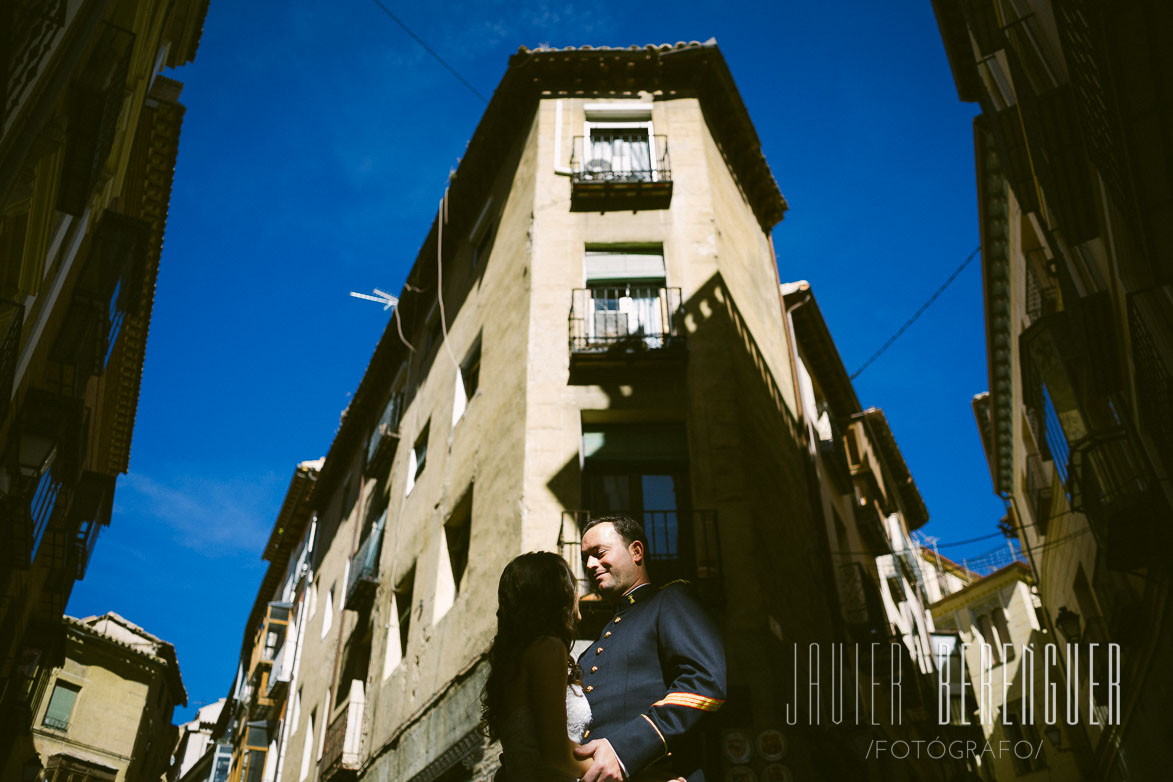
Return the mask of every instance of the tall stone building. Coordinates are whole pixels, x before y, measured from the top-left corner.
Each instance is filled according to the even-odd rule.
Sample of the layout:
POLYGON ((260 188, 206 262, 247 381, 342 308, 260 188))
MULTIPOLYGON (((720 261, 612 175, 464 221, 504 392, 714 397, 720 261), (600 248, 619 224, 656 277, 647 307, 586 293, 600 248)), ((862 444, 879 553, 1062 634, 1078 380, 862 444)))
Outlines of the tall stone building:
MULTIPOLYGON (((622 49, 522 49, 514 56, 456 171, 390 320, 325 459, 298 466, 264 554, 270 565, 246 625, 237 674, 216 733, 234 744, 233 781, 366 779, 423 782, 489 778, 499 761, 478 730, 500 572, 512 557, 530 550, 558 550, 578 569, 581 527, 593 515, 624 510, 645 522, 655 580, 688 579, 720 623, 729 659, 729 699, 699 737, 712 779, 730 773, 832 779, 867 773, 868 725, 832 726, 827 687, 820 718, 806 712, 788 725, 785 709, 798 703, 791 672, 779 662, 814 643, 882 640, 887 663, 905 664, 909 685, 931 669, 926 653, 930 621, 913 572, 896 558, 928 515, 880 411, 860 409, 840 364, 830 371, 826 325, 817 326, 783 296, 769 233, 787 209, 720 51, 712 42, 622 49), (830 507, 840 507, 856 579, 832 560, 830 507), (833 432, 811 386, 811 376, 844 401, 833 432), (916 595, 882 604, 878 558, 886 558, 885 583, 916 595), (814 461, 826 453, 841 471, 824 491, 814 461), (801 385, 798 351, 818 359, 801 385), (844 430, 858 437, 849 462, 844 430)), ((581 638, 593 638, 610 609, 587 596, 581 638)), ((910 736, 912 718, 884 730, 910 736)))
MULTIPOLYGON (((1101 646, 1097 666, 1109 665, 1106 644, 1119 644, 1125 700, 1112 722, 1101 719, 1108 695, 1102 686, 1079 700, 1080 726, 1068 738, 1083 780, 1137 780, 1166 775, 1167 704, 1173 695, 1173 627, 1169 607, 1173 533, 1173 400, 1169 381, 1173 358, 1173 135, 1173 84, 1168 77, 1172 61, 1173 7, 1158 0, 933 0, 960 98, 982 106, 974 126, 990 390, 973 401, 996 492, 1009 502, 1009 518, 1027 554, 1042 601, 1042 625, 1053 642, 1101 646)), ((1086 694, 1090 676, 1104 683, 1103 670, 1066 670, 1068 685, 1086 694)))
POLYGON ((175 743, 176 730, 171 721, 175 705, 186 705, 186 695, 173 646, 111 611, 105 615, 78 619, 65 616, 66 644, 64 663, 51 671, 46 690, 33 706, 32 736, 36 754, 15 754, 5 759, 0 779, 43 779, 47 782, 118 782, 161 779, 168 766, 175 743))
POLYGON ((0 3, 0 535, 0 757, 16 756, 18 744, 28 747, 31 705, 42 696, 47 672, 61 663, 65 640, 61 618, 75 580, 83 577, 101 527, 109 523, 116 477, 128 467, 146 341, 183 113, 179 83, 159 74, 164 67, 178 67, 195 57, 208 0, 80 0, 0 3))

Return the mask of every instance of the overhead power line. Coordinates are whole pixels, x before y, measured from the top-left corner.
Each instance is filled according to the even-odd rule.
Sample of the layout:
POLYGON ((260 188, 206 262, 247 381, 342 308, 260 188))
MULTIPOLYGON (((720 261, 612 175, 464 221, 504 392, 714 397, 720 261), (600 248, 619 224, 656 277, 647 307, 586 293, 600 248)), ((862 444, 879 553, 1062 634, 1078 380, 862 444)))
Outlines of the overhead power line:
POLYGON ((451 65, 446 61, 419 36, 412 30, 388 8, 378 0, 371 1, 397 24, 440 64, 446 69, 470 91, 484 103, 489 104, 488 99, 483 95, 451 65))
POLYGON ((850 377, 852 381, 858 376, 892 345, 932 304, 949 286, 969 264, 981 249, 979 245, 966 259, 914 314, 908 321, 904 323, 891 338, 859 367, 850 377))

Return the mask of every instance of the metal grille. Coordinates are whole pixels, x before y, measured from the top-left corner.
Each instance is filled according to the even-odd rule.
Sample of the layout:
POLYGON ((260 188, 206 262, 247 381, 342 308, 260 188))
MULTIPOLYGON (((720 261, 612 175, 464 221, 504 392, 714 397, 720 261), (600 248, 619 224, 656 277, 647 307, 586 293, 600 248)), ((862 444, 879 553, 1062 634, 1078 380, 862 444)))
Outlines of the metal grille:
POLYGON ((576 184, 589 183, 634 184, 671 181, 671 172, 666 135, 649 136, 647 132, 633 129, 595 129, 589 138, 575 136, 571 161, 572 182, 576 184))
POLYGON ((1137 399, 1141 420, 1151 439, 1157 446, 1166 471, 1173 471, 1173 398, 1168 371, 1164 363, 1157 343, 1136 299, 1129 300, 1129 320, 1131 332, 1137 399))
POLYGON ((684 338, 680 327, 681 313, 681 289, 641 285, 618 285, 575 289, 572 293, 572 304, 570 316, 570 347, 573 352, 604 352, 616 347, 633 350, 658 350, 680 342, 684 338))
POLYGON ((0 35, 0 50, 8 54, 0 63, 0 94, 4 98, 0 107, 0 126, 7 124, 11 114, 34 81, 51 48, 52 41, 65 22, 66 0, 18 0, 11 3, 5 3, 6 9, 0 15, 0 28, 6 28, 0 35))
POLYGON ((1086 142, 1089 156, 1101 174, 1117 205, 1130 219, 1134 217, 1131 198, 1125 185, 1125 172, 1116 151, 1124 147, 1118 143, 1110 116, 1109 104, 1105 87, 1105 68, 1093 37, 1093 27, 1088 20, 1087 0, 1066 0, 1053 5, 1062 47, 1069 66, 1070 78, 1079 97, 1078 104, 1082 116, 1081 129, 1086 142))
POLYGON ((1044 435, 1052 460, 1064 486, 1068 486, 1068 474, 1070 459, 1070 448, 1067 438, 1048 390, 1044 384, 1042 388, 1044 435))
POLYGON ((1049 519, 1052 497, 1052 477, 1051 472, 1038 454, 1031 454, 1026 457, 1026 489, 1027 499, 1037 532, 1045 536, 1049 519))
POLYGON ((0 423, 6 418, 10 407, 12 388, 15 377, 15 370, 19 354, 20 340, 23 315, 23 309, 21 305, 9 302, 0 302, 0 423))
POLYGON ((1025 274, 1026 282, 1025 307, 1028 318, 1033 322, 1048 314, 1056 312, 1058 303, 1058 287, 1047 271, 1048 265, 1045 251, 1042 247, 1026 252, 1025 274))
MULTIPOLYGON (((681 578, 696 581, 701 588, 717 589, 720 581, 720 549, 716 510, 647 510, 639 512, 629 512, 625 514, 642 522, 648 539, 649 570, 655 581, 662 583, 681 578)), ((558 541, 558 551, 569 563, 580 584, 580 595, 593 591, 593 584, 584 570, 581 552, 582 530, 593 516, 610 515, 614 511, 596 512, 585 510, 564 511, 558 541)))
POLYGON ((859 562, 849 562, 840 564, 838 575, 838 587, 842 616, 853 638, 860 642, 881 641, 891 636, 878 587, 872 577, 859 562))

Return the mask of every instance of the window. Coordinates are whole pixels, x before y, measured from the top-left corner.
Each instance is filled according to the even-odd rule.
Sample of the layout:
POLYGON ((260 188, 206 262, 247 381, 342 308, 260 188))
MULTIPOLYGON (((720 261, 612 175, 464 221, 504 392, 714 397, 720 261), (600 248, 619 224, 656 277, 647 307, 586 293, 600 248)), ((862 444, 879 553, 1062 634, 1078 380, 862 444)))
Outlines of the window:
POLYGON ((325 638, 332 626, 333 616, 334 597, 335 587, 332 585, 326 597, 325 608, 322 622, 321 637, 325 638))
POLYGON ((886 575, 886 579, 890 595, 894 603, 899 603, 907 599, 905 592, 901 575, 897 572, 886 575))
POLYGON ((403 396, 401 385, 397 382, 381 413, 380 418, 373 430, 368 441, 367 454, 367 462, 368 468, 375 462, 384 447, 394 438, 398 437, 398 429, 403 396))
POLYGON ((499 223, 495 219, 485 230, 481 235, 474 250, 472 257, 471 265, 474 270, 487 261, 492 251, 499 223))
POLYGON ((481 338, 479 334, 473 345, 469 350, 460 366, 457 374, 454 392, 453 423, 454 425, 463 415, 468 403, 476 393, 479 385, 479 378, 481 359, 481 338))
POLYGON ((427 445, 430 424, 430 420, 424 426, 417 438, 410 454, 408 475, 407 492, 410 493, 414 486, 417 479, 424 469, 426 461, 427 445))
POLYGON ((42 722, 44 726, 57 730, 64 731, 68 730, 71 716, 80 688, 74 684, 58 680, 55 684, 51 697, 42 722))
POLYGON ((471 525, 472 491, 471 487, 454 509, 442 529, 442 544, 447 556, 441 555, 441 562, 438 572, 434 606, 433 623, 438 622, 450 609, 460 591, 468 562, 471 525))
POLYGON ((650 104, 617 103, 587 105, 585 109, 587 120, 584 127, 583 176, 585 180, 628 182, 653 181, 658 178, 656 141, 651 123, 651 108, 650 104))
POLYGON ((585 507, 593 516, 611 512, 623 512, 642 522, 648 539, 649 567, 654 580, 665 582, 678 578, 696 578, 685 566, 693 553, 691 516, 686 512, 689 506, 688 451, 684 427, 679 424, 612 425, 608 424, 584 424, 582 450, 584 463, 582 488, 585 507))
MULTIPOLYGON (((329 720, 324 717, 321 721, 320 735, 319 744, 316 756, 319 761, 322 759, 328 724, 329 720)), ((322 709, 324 715, 329 715, 331 708, 331 690, 328 689, 323 702, 322 709)), ((312 735, 307 733, 307 742, 312 742, 312 735)))
POLYGON ((267 722, 251 722, 246 725, 243 768, 240 779, 244 782, 260 782, 263 778, 269 742, 267 722))
MULTIPOLYGON (((671 315, 666 304, 665 285, 665 266, 662 248, 614 247, 585 250, 584 269, 589 298, 586 328, 591 342, 616 342, 638 335, 655 341, 663 338, 671 315)), ((649 347, 659 347, 658 343, 649 343, 649 347)))
POLYGON ((1003 609, 999 606, 995 606, 980 614, 975 614, 975 621, 983 643, 991 644, 992 650, 992 661, 995 666, 1013 660, 1016 655, 1012 644, 1004 649, 1003 644, 1011 644, 1011 638, 1003 609))
POLYGON ((397 612, 397 621, 399 633, 400 649, 401 656, 405 655, 408 644, 413 605, 413 591, 415 572, 414 565, 412 568, 395 589, 395 601, 397 612))
POLYGON ((308 718, 299 777, 304 782, 308 776, 312 755, 316 709, 313 709, 308 718))
POLYGON ((299 728, 302 688, 299 687, 294 697, 291 707, 289 720, 292 727, 293 734, 296 734, 299 728))

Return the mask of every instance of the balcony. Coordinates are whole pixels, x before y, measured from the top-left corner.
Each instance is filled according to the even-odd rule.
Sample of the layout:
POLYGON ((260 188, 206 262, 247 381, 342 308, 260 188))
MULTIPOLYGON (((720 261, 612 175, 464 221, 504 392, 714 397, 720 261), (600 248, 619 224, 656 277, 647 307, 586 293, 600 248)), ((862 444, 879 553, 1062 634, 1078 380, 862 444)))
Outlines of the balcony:
POLYGON ((875 556, 880 556, 890 553, 890 545, 883 520, 875 503, 870 501, 857 502, 854 505, 854 519, 860 538, 868 552, 875 556))
POLYGON ((320 766, 321 778, 324 782, 351 780, 355 779, 361 763, 361 747, 363 715, 365 701, 362 682, 356 680, 351 682, 349 696, 342 710, 327 727, 320 766))
POLYGON ((569 342, 572 364, 598 366, 648 361, 679 360, 683 357, 685 343, 680 289, 648 286, 618 285, 605 287, 580 288, 573 291, 569 322, 569 342))
POLYGON ((248 683, 253 718, 266 719, 280 703, 269 683, 274 673, 275 663, 280 651, 284 649, 291 605, 287 603, 271 602, 266 606, 265 614, 258 626, 253 645, 248 683))
POLYGON ((403 399, 403 391, 395 391, 386 403, 379 420, 372 432, 368 441, 366 461, 366 474, 370 474, 385 463, 394 450, 393 443, 399 439, 399 423, 403 399))
POLYGON ((858 643, 887 642, 891 634, 879 589, 874 579, 860 562, 846 562, 840 564, 837 576, 837 586, 842 617, 851 638, 858 643))
POLYGON ((358 611, 370 605, 377 589, 379 572, 379 559, 387 513, 385 509, 375 523, 350 561, 344 605, 345 609, 358 611))
POLYGON ((292 665, 293 649, 291 644, 285 639, 274 657, 263 694, 266 700, 276 703, 287 694, 288 685, 292 677, 292 665))
POLYGON ((1072 453, 1071 489, 1073 509, 1082 511, 1086 515, 1098 541, 1105 551, 1108 567, 1115 570, 1127 570, 1155 565, 1167 560, 1173 541, 1173 521, 1168 503, 1159 483, 1153 478, 1143 454, 1132 436, 1123 427, 1103 434, 1094 434, 1077 444, 1072 453))
POLYGON ((68 107, 69 134, 58 193, 58 210, 79 217, 85 209, 92 191, 101 181, 117 133, 118 121, 126 95, 126 81, 135 39, 134 33, 107 22, 103 22, 98 37, 98 41, 82 72, 83 76, 72 86, 68 107))
POLYGON ((115 348, 125 319, 139 310, 146 266, 149 228, 145 222, 107 210, 102 219, 84 269, 68 306, 66 317, 52 347, 51 356, 53 361, 73 367, 82 384, 92 374, 101 374, 107 366, 115 348))
MULTIPOLYGON (((642 522, 648 539, 648 567, 651 578, 661 584, 684 578, 693 584, 701 598, 711 602, 719 602, 721 595, 721 561, 716 510, 650 510, 626 513, 642 522)), ((593 516, 610 515, 616 511, 594 512, 587 510, 563 511, 557 551, 569 562, 579 582, 581 596, 593 592, 594 585, 584 572, 581 553, 582 530, 593 516)))
POLYGON ((15 370, 19 353, 23 314, 23 306, 12 302, 0 301, 0 424, 7 418, 10 405, 12 389, 15 377, 15 370))
POLYGON ((817 435, 817 448, 825 472, 830 476, 835 487, 840 494, 847 494, 852 492, 853 485, 842 433, 836 422, 829 405, 822 401, 819 405, 819 416, 815 424, 817 435))
POLYGON ((31 90, 53 50, 52 41, 65 22, 66 0, 20 0, 4 4, 0 14, 0 27, 7 31, 8 54, 0 63, 0 127, 6 124, 22 100, 31 90))
POLYGON ((1032 323, 1046 315, 1050 315, 1057 311, 1060 306, 1058 285, 1051 270, 1053 262, 1047 259, 1045 250, 1041 247, 1026 252, 1025 276, 1026 284, 1025 306, 1027 317, 1032 323))
POLYGON ((1036 530, 1039 535, 1046 535, 1051 510, 1054 467, 1048 462, 1044 462, 1041 456, 1037 454, 1029 454, 1026 458, 1026 500, 1031 512, 1036 530))
POLYGON ((666 136, 658 135, 649 137, 646 130, 633 129, 594 134, 588 139, 581 136, 574 137, 571 161, 571 193, 572 209, 576 211, 594 211, 666 208, 671 200, 673 184, 666 136))

